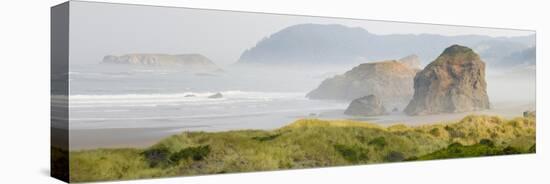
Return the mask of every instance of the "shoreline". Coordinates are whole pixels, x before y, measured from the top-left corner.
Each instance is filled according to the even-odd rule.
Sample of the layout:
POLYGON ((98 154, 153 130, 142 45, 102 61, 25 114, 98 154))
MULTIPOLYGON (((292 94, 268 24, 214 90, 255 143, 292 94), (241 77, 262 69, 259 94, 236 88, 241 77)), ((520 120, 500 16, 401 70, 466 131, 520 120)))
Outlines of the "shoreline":
POLYGON ((103 129, 82 129, 70 130, 69 139, 70 151, 75 151, 96 149, 123 148, 145 148, 154 144, 159 141, 172 135, 178 134, 182 132, 172 131, 175 129, 182 129, 180 128, 172 128, 168 127, 166 128, 119 128, 111 129, 113 128, 103 129), (172 134, 166 132, 174 132, 172 134))
MULTIPOLYGON (((149 128, 145 127, 141 128, 111 128, 89 129, 76 129, 70 130, 69 138, 70 142, 69 151, 75 151, 96 149, 125 148, 145 148, 153 145, 163 139, 185 132, 221 132, 241 130, 263 130, 268 131, 280 128, 293 123, 293 122, 282 123, 278 128, 257 128, 253 127, 245 129, 236 127, 223 130, 218 130, 214 129, 210 130, 199 127, 192 126, 184 127, 161 127, 149 128)), ((521 117, 523 111, 528 110, 525 106, 532 106, 532 104, 522 106, 516 106, 509 108, 499 108, 482 111, 465 112, 461 113, 443 114, 416 116, 408 116, 401 113, 396 113, 385 116, 385 119, 375 119, 378 117, 356 118, 324 118, 322 113, 318 116, 302 117, 298 117, 294 120, 306 119, 333 120, 345 120, 360 121, 365 123, 374 124, 384 127, 401 124, 411 127, 434 124, 442 124, 456 122, 469 115, 478 115, 499 116, 506 119, 510 119, 516 117, 521 117)))

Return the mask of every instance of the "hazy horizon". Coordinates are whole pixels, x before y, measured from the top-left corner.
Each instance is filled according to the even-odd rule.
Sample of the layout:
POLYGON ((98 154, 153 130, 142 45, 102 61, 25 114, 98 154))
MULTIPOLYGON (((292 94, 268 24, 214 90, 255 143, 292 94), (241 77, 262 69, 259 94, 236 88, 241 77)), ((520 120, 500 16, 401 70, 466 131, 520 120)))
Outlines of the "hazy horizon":
POLYGON ((256 43, 276 32, 293 25, 310 23, 315 24, 338 24, 350 27, 360 27, 371 33, 379 35, 404 34, 434 34, 448 36, 475 35, 495 37, 506 37, 527 36, 536 34, 532 31, 504 29, 407 23, 386 21, 378 21, 351 19, 284 15, 261 13, 253 13, 213 10, 130 5, 74 1, 70 4, 75 11, 71 11, 71 45, 71 63, 99 63, 104 55, 119 55, 131 53, 154 53, 177 54, 197 53, 202 54, 209 58, 215 63, 222 66, 236 63, 242 52, 256 45, 256 43), (188 19, 188 17, 200 17, 200 19, 188 19), (254 29, 250 29, 250 25, 254 25, 254 29))

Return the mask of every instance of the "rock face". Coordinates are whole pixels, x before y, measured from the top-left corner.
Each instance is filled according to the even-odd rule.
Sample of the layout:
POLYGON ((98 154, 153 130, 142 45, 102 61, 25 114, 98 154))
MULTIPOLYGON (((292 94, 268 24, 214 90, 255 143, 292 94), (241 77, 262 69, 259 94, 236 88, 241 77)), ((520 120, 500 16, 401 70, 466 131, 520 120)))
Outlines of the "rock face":
POLYGON ((191 70, 219 70, 219 67, 216 65, 209 59, 202 55, 198 54, 185 54, 179 55, 157 54, 128 54, 126 55, 118 56, 108 55, 103 58, 103 63, 122 64, 138 65, 147 66, 155 66, 176 67, 180 67, 191 70))
POLYGON ((418 115, 472 111, 485 109, 489 109, 490 105, 486 89, 485 72, 485 64, 475 52, 469 48, 458 45, 454 45, 449 47, 434 61, 427 66, 414 77, 414 94, 413 98, 404 110, 408 115, 418 115))
POLYGON ((381 101, 381 100, 374 95, 371 95, 363 97, 353 100, 344 113, 344 114, 348 115, 361 116, 373 116, 382 115, 386 113, 386 110, 381 101))
POLYGON ((413 94, 413 79, 418 70, 411 68, 404 64, 395 60, 361 64, 342 75, 338 75, 323 81, 318 88, 308 93, 307 97, 311 99, 319 99, 342 100, 350 101, 362 97, 372 94, 380 98, 384 104, 388 104, 392 106, 403 107, 409 102, 413 94))

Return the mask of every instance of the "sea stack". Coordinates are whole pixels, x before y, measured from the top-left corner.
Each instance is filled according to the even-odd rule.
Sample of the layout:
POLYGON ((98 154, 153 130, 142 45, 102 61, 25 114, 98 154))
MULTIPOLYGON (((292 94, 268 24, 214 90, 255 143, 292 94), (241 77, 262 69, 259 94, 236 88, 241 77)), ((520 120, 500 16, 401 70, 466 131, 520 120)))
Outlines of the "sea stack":
POLYGON ((419 115, 462 112, 481 110, 490 108, 489 100, 486 89, 485 72, 485 64, 475 52, 470 48, 458 45, 453 45, 445 50, 436 60, 432 62, 416 75, 414 79, 414 94, 412 99, 403 112, 409 115, 419 115))
POLYGON ((327 100, 340 100, 349 101, 372 94, 376 96, 385 104, 392 106, 403 107, 409 102, 413 94, 413 80, 415 75, 419 70, 410 67, 396 60, 385 61, 361 64, 348 71, 343 74, 325 80, 314 90, 308 93, 307 97, 311 99, 327 100))
POLYGON ((382 115, 386 113, 386 110, 380 99, 374 95, 370 95, 363 97, 353 100, 349 106, 344 113, 344 114, 348 115, 361 116, 373 116, 382 115))

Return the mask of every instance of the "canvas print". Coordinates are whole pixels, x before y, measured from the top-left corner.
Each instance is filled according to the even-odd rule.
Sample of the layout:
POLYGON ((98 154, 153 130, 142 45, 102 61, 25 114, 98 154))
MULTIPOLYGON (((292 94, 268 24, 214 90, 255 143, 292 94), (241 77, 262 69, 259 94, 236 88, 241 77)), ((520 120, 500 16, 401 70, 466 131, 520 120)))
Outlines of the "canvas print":
POLYGON ((85 182, 280 170, 505 155, 536 153, 536 100, 535 96, 536 50, 535 31, 528 30, 441 25, 383 21, 183 8, 73 1, 52 8, 52 175, 68 182, 85 182))

